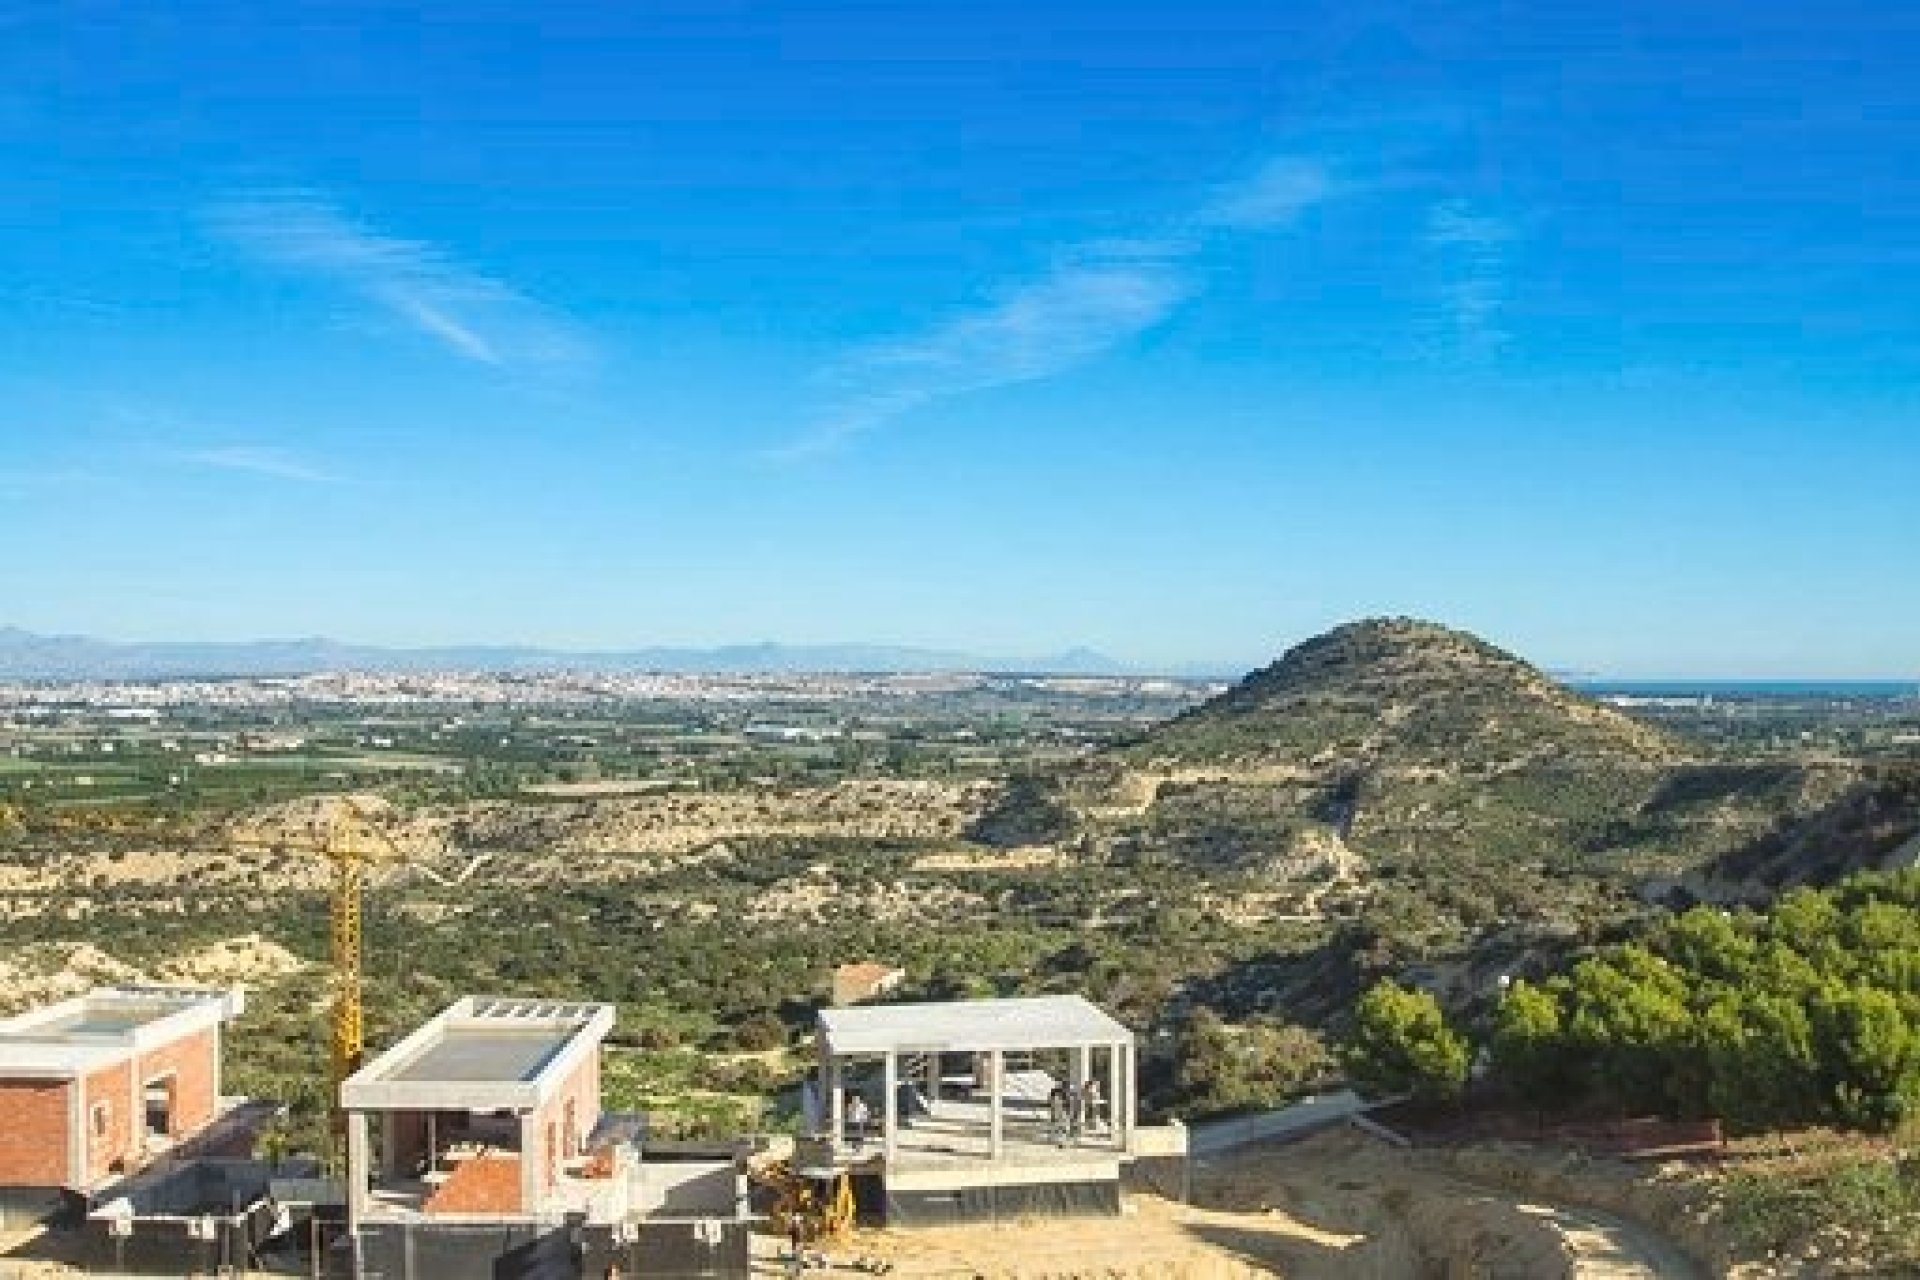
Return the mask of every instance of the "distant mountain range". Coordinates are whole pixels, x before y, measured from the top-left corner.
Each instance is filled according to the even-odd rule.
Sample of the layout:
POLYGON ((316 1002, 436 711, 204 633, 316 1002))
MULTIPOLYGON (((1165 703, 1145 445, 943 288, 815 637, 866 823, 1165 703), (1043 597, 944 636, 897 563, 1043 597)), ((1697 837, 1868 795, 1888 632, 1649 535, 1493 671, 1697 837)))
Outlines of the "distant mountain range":
POLYGON ((1124 674, 1126 669, 1110 657, 1087 648, 1025 658, 996 658, 962 652, 866 643, 791 645, 769 642, 707 648, 659 647, 603 651, 570 651, 517 646, 454 646, 423 648, 390 648, 351 644, 324 638, 222 642, 115 642, 82 636, 38 634, 11 627, 0 628, 0 680, 112 680, 300 675, 325 671, 569 671, 706 673, 979 671, 1091 675, 1124 674))

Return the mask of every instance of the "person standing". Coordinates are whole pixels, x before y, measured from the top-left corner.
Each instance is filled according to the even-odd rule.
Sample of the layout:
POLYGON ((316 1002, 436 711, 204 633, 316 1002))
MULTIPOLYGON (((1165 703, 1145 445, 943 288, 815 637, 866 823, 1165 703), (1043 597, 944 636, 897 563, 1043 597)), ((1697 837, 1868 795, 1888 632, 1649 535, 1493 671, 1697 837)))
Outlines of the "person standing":
POLYGON ((1090 1133, 1102 1127, 1104 1104, 1104 1099, 1097 1079, 1089 1079, 1083 1087, 1081 1093, 1086 1129, 1090 1133))
POLYGON ((862 1094, 856 1092, 848 1102, 846 1116, 847 1124, 851 1134, 851 1144, 857 1150, 864 1148, 867 1128, 871 1117, 870 1110, 862 1094))
POLYGON ((1057 1142, 1065 1138, 1068 1126, 1068 1108, 1066 1087, 1057 1081, 1050 1090, 1048 1098, 1049 1120, 1049 1131, 1057 1142))

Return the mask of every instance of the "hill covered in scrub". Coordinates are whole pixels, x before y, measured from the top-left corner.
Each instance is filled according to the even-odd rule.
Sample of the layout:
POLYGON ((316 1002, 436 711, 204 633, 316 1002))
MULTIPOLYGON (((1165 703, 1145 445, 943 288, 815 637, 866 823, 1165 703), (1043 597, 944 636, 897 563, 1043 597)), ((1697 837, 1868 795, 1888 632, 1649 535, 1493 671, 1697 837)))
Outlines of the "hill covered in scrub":
POLYGON ((1448 895, 1484 891, 1486 908, 1503 913, 1529 899, 1553 914, 1553 881, 1578 873, 1612 894, 1744 897, 1880 866, 1920 830, 1914 771, 1896 766, 1731 759, 1571 690, 1518 657, 1472 635, 1428 622, 1396 618, 1354 622, 1307 641, 1226 691, 1122 745, 1044 776, 1010 783, 971 831, 986 843, 1058 843, 1103 860, 1174 862, 1263 884, 1315 910, 1391 881, 1448 895))
POLYGON ((1487 773, 1543 762, 1579 761, 1631 765, 1665 762, 1687 753, 1685 745, 1610 708, 1574 693, 1518 658, 1473 635, 1427 622, 1396 618, 1354 622, 1308 640, 1215 698, 1158 727, 1120 754, 1137 764, 1242 763, 1342 769, 1420 768, 1487 773))

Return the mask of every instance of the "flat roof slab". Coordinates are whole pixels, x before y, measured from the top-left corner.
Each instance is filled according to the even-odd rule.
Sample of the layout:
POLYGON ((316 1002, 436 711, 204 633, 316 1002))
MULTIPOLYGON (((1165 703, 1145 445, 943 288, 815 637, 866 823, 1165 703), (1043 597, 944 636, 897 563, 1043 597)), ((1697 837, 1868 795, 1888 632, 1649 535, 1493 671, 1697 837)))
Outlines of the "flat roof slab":
POLYGON ((1074 994, 1017 998, 873 1005, 823 1009, 818 1014, 818 1027, 829 1051, 836 1055, 1062 1048, 1132 1044, 1132 1031, 1083 997, 1074 994))
POLYGON ((0 1020, 0 1078, 71 1078, 213 1027, 238 1015, 245 1005, 241 992, 197 987, 131 986, 99 989, 79 997, 0 1020))
POLYGON ((420 1082, 531 1081, 572 1038, 574 1031, 519 1031, 451 1027, 443 1039, 428 1046, 423 1053, 393 1069, 386 1078, 397 1081, 420 1082))
POLYGON ((505 997, 463 997, 342 1083, 342 1102, 348 1110, 527 1110, 548 1096, 583 1057, 595 1053, 614 1020, 611 1005, 505 997))

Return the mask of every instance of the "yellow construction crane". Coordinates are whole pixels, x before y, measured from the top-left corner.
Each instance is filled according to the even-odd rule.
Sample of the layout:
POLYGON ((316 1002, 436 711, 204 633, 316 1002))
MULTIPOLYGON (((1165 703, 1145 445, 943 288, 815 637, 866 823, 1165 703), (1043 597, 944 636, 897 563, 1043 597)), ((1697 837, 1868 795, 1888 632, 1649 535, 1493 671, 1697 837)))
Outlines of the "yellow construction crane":
MULTIPOLYGON (((420 855, 445 853, 444 843, 412 854, 402 850, 380 823, 381 802, 368 796, 331 796, 322 801, 315 820, 304 828, 267 835, 235 834, 230 837, 233 844, 284 850, 293 848, 325 857, 331 865, 330 924, 331 990, 330 1017, 330 1069, 328 1107, 337 1137, 343 1128, 338 1098, 341 1083, 361 1067, 365 1044, 362 925, 364 888, 369 868, 384 864, 407 864, 420 855)), ((457 877, 448 878, 422 867, 434 881, 447 885, 464 881, 486 858, 476 856, 457 877)))

